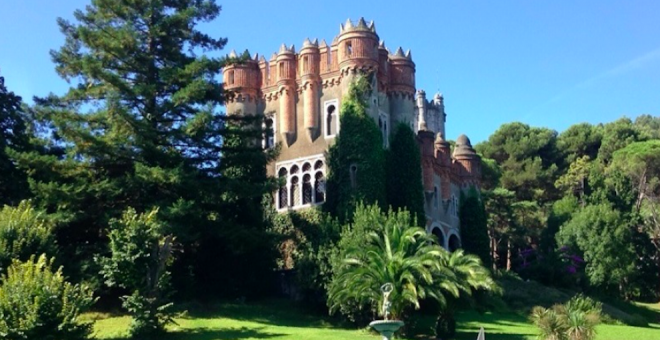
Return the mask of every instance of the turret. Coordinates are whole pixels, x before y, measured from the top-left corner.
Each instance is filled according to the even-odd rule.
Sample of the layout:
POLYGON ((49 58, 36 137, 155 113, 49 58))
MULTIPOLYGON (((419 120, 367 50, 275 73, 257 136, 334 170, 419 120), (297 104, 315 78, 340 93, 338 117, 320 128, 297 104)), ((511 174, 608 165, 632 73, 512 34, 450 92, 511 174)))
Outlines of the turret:
POLYGON ((443 97, 442 93, 436 93, 433 99, 433 105, 436 109, 436 123, 437 123, 435 128, 437 132, 441 132, 444 136, 445 132, 445 128, 446 116, 443 97))
POLYGON ((320 52, 317 39, 312 42, 306 38, 299 53, 299 64, 304 105, 304 124, 309 140, 313 141, 318 134, 319 126, 319 106, 320 66, 320 52))
POLYGON ((457 171, 465 183, 470 184, 478 184, 481 177, 481 165, 480 158, 472 147, 469 138, 463 134, 458 137, 453 155, 457 167, 457 171))
POLYGON ((399 47, 394 54, 389 55, 389 67, 390 83, 388 89, 388 93, 390 100, 390 109, 392 113, 393 124, 401 122, 409 125, 415 121, 417 114, 415 111, 415 81, 414 76, 415 68, 410 51, 404 54, 403 50, 399 47))
POLYGON ((445 173, 445 175, 441 177, 441 196, 443 200, 448 200, 451 196, 451 186, 449 173, 451 172, 451 165, 450 146, 448 142, 444 139, 443 133, 439 132, 436 134, 436 138, 434 142, 435 158, 437 164, 439 164, 445 173))
POLYGON ((379 65, 378 80, 379 91, 384 92, 388 91, 389 81, 389 52, 386 47, 384 42, 382 40, 379 44, 378 53, 378 61, 379 65))
POLYGON ((419 89, 416 94, 416 106, 418 111, 416 117, 417 126, 416 124, 415 128, 419 131, 427 130, 427 125, 425 115, 426 117, 426 98, 425 91, 419 89))
MULTIPOLYGON (((234 114, 239 113, 248 115, 252 115, 256 113, 256 102, 258 95, 261 75, 257 61, 249 56, 249 52, 246 50, 241 57, 245 60, 227 65, 223 70, 223 85, 228 94, 227 97, 227 110, 228 114, 234 114)), ((227 57, 237 59, 238 57, 233 49, 227 57)))
POLYGON ((379 43, 379 39, 376 33, 374 23, 367 24, 362 17, 355 25, 349 18, 346 23, 340 26, 340 32, 338 39, 339 66, 342 74, 353 73, 357 71, 369 71, 377 69, 378 65, 379 55, 378 49, 379 43))
POLYGON ((295 137, 296 127, 296 107, 295 103, 296 89, 296 60, 295 49, 293 45, 288 49, 283 43, 276 57, 277 68, 277 80, 279 104, 279 116, 280 120, 279 125, 279 131, 288 145, 290 145, 295 137))

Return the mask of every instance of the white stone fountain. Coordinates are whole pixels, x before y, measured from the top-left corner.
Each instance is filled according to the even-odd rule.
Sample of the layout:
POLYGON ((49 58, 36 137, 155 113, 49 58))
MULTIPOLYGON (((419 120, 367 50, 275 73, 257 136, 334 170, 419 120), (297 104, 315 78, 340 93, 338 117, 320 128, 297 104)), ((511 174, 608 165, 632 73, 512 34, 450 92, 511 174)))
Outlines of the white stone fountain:
POLYGON ((394 286, 390 283, 387 283, 381 286, 381 290, 383 293, 383 304, 381 310, 384 320, 374 320, 368 325, 377 331, 381 334, 383 340, 391 340, 394 333, 401 328, 404 324, 404 322, 400 320, 389 320, 389 316, 390 312, 391 304, 388 299, 389 295, 393 290, 394 286))

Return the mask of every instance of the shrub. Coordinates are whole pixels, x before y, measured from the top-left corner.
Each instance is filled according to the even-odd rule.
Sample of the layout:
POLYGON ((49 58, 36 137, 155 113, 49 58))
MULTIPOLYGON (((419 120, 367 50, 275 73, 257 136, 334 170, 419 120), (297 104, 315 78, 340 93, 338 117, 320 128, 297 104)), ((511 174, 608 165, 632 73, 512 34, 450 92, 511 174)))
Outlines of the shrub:
POLYGON ((562 305, 558 304, 549 309, 538 306, 533 308, 530 319, 540 329, 539 339, 544 340, 592 340, 595 336, 595 326, 600 323, 602 304, 582 295, 572 297, 569 301, 562 305))
POLYGON ((41 255, 36 262, 33 255, 27 262, 14 261, 2 278, 2 284, 0 288, 0 338, 10 340, 55 339, 66 339, 70 340, 87 339, 92 332, 92 325, 88 323, 81 323, 78 318, 80 314, 90 307, 95 301, 92 292, 88 287, 81 285, 73 285, 65 281, 61 268, 53 273, 52 268, 53 259, 49 260, 45 255, 41 255))
POLYGON ((55 253, 55 244, 52 232, 52 225, 41 212, 35 210, 29 201, 21 201, 17 207, 6 206, 0 210, 0 273, 4 271, 14 260, 27 261, 34 254, 46 254, 52 257, 55 253))
POLYGON ((111 256, 100 260, 102 267, 101 273, 106 279, 106 284, 111 287, 119 287, 130 291, 132 295, 122 296, 123 306, 130 313, 133 318, 130 329, 131 335, 137 339, 155 338, 165 332, 165 325, 173 321, 170 309, 172 304, 168 302, 170 295, 169 285, 170 274, 167 269, 172 262, 172 254, 173 238, 162 234, 163 228, 156 217, 157 209, 145 214, 138 214, 134 209, 128 209, 119 220, 115 219, 111 220, 111 230, 109 234, 111 252, 111 256))

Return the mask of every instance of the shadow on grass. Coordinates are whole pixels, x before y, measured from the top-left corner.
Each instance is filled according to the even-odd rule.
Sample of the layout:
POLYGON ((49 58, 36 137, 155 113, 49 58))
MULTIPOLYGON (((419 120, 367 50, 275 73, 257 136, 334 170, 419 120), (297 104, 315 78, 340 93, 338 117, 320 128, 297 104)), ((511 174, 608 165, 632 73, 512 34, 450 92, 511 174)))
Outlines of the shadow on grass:
POLYGON ((319 328, 352 329, 356 327, 318 312, 292 301, 281 299, 273 299, 250 304, 229 303, 194 304, 183 308, 188 310, 186 318, 225 318, 234 320, 255 322, 268 325, 307 328, 319 328))
MULTIPOLYGON (((189 329, 174 331, 170 331, 160 339, 167 340, 222 340, 261 339, 271 339, 287 335, 285 334, 271 333, 263 331, 263 328, 252 328, 243 327, 239 328, 233 328, 217 329, 203 328, 189 329)), ((127 340, 129 337, 116 337, 118 338, 103 339, 106 340, 127 340)))

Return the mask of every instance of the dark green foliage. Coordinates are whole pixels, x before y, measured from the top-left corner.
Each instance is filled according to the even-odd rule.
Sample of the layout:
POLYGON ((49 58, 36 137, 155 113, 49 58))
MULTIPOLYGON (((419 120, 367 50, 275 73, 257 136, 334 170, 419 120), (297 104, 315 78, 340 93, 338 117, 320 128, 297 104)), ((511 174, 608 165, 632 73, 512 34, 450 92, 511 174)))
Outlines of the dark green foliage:
POLYGON ((420 149, 413 132, 407 124, 401 123, 396 126, 390 141, 390 147, 386 154, 387 160, 386 166, 387 178, 386 184, 387 188, 387 203, 395 210, 403 209, 410 211, 419 226, 424 226, 426 221, 424 206, 420 149))
POLYGON ((500 185, 500 179, 502 175, 502 172, 498 163, 494 160, 489 158, 481 157, 482 172, 481 185, 481 190, 492 190, 500 185))
POLYGON ((54 256, 56 252, 56 247, 53 235, 53 225, 42 212, 35 209, 29 201, 21 201, 17 207, 4 206, 0 211, 0 273, 5 272, 7 267, 11 264, 13 260, 26 261, 34 254, 45 254, 49 256, 54 256))
POLYGON ((350 221, 359 201, 368 204, 377 203, 385 207, 386 202, 386 186, 385 153, 383 146, 381 133, 373 119, 365 112, 368 106, 366 99, 372 90, 367 77, 360 76, 351 84, 348 95, 342 100, 340 117, 342 129, 340 133, 336 138, 335 143, 328 151, 329 158, 328 162, 329 170, 327 185, 327 200, 324 205, 324 209, 342 222, 350 221))
POLYGON ((137 214, 134 209, 129 209, 123 215, 121 219, 111 219, 111 231, 109 232, 111 256, 98 260, 102 266, 101 273, 110 287, 119 287, 131 293, 122 297, 123 307, 130 313, 132 320, 130 332, 134 339, 156 339, 164 333, 166 324, 172 322, 171 304, 168 300, 171 294, 170 287, 170 273, 168 269, 173 260, 172 253, 174 240, 172 236, 164 234, 165 228, 156 217, 157 209, 145 214, 137 214))
POLYGON ((598 152, 598 157, 599 161, 608 165, 615 151, 624 147, 631 143, 640 140, 640 132, 633 126, 633 122, 628 118, 622 118, 602 126, 602 143, 598 152))
POLYGON ((602 140, 602 131, 599 127, 586 123, 582 123, 573 125, 559 135, 557 141, 557 145, 564 157, 563 168, 565 168, 577 159, 581 157, 587 156, 591 159, 596 159, 602 140))
POLYGON ((83 323, 79 321, 80 314, 89 309, 95 300, 90 289, 82 285, 72 285, 64 279, 61 268, 54 272, 52 268, 53 260, 49 260, 45 255, 41 255, 37 260, 34 256, 25 263, 15 260, 2 277, 0 288, 0 338, 10 340, 55 339, 80 340, 90 338, 92 331, 92 323, 83 323))
POLYGON ((21 151, 25 151, 29 150, 28 118, 21 108, 22 103, 22 99, 6 88, 4 77, 0 77, 0 206, 7 204, 13 205, 17 204, 20 200, 27 197, 28 193, 28 188, 26 174, 15 166, 14 162, 10 158, 7 152, 11 149, 21 151))
POLYGON ((490 248, 488 233, 487 218, 484 205, 479 194, 475 189, 471 189, 467 195, 462 195, 459 214, 460 222, 461 244, 463 249, 468 253, 477 255, 485 266, 489 267, 491 263, 490 248))
POLYGON ((340 226, 337 221, 317 209, 309 209, 301 211, 294 211, 284 214, 278 214, 273 217, 273 230, 280 238, 280 262, 277 266, 281 269, 295 269, 295 280, 299 296, 313 307, 325 307, 326 297, 325 293, 331 278, 332 272, 331 262, 337 251, 336 245, 339 240, 340 232, 340 226))

